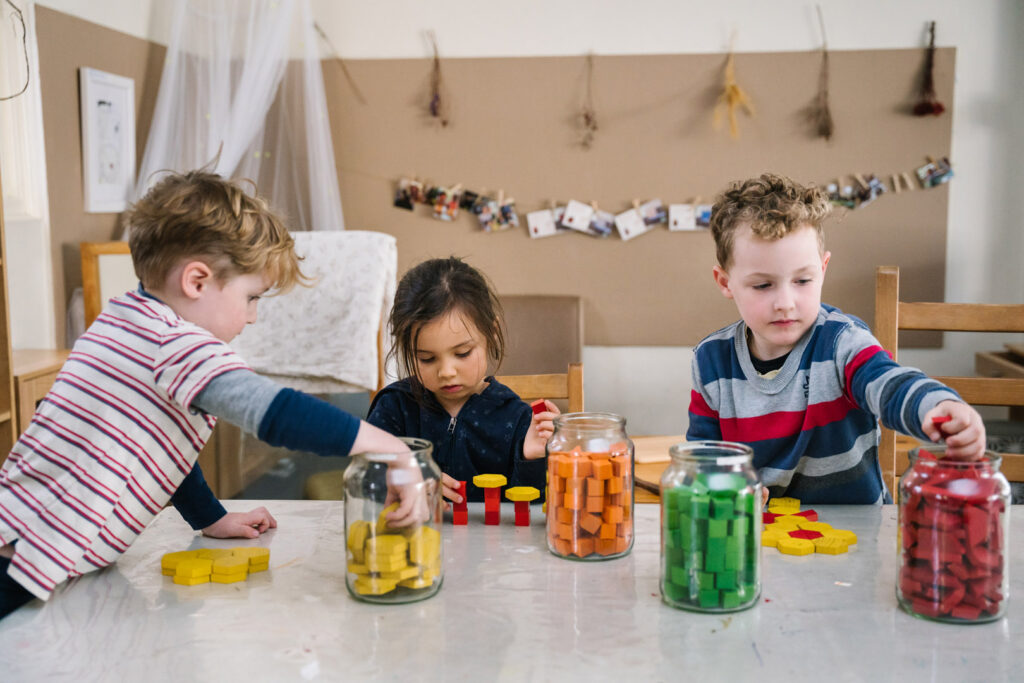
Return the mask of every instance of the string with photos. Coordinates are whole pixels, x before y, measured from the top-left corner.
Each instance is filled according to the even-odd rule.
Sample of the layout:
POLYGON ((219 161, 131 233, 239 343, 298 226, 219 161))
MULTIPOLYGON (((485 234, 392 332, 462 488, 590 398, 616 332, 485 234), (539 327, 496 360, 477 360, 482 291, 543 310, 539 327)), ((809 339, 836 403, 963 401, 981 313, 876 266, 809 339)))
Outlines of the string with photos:
MULTIPOLYGON (((599 208, 596 202, 584 202, 573 199, 564 204, 549 201, 546 207, 526 213, 526 228, 531 239, 564 234, 580 233, 604 239, 616 232, 623 241, 630 240, 663 225, 673 232, 702 230, 709 227, 712 205, 695 196, 686 202, 665 204, 661 199, 629 200, 627 209, 616 214, 599 208)), ((412 211, 418 206, 427 206, 430 215, 439 220, 454 221, 463 209, 473 215, 480 229, 486 232, 499 232, 520 226, 515 198, 505 196, 504 189, 493 193, 467 189, 460 183, 448 186, 435 185, 410 176, 397 181, 393 202, 394 207, 412 211)), ((932 188, 949 182, 954 174, 948 157, 936 158, 925 156, 926 163, 912 171, 889 173, 888 184, 875 173, 849 173, 823 185, 833 204, 852 210, 864 207, 883 195, 932 188)))

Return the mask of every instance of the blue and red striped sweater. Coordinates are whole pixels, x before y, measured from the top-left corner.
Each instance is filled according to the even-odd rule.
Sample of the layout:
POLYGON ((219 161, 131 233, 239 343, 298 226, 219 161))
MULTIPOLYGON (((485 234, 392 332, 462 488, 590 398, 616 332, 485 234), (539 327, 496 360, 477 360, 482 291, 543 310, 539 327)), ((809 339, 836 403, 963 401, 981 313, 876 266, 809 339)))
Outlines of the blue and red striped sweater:
POLYGON ((956 393, 914 368, 899 366, 882 348, 863 321, 823 303, 815 324, 792 350, 777 375, 767 379, 753 369, 747 338, 747 326, 741 321, 708 336, 696 346, 692 365, 693 387, 689 412, 688 440, 723 440, 744 443, 754 449, 754 465, 773 496, 792 496, 806 503, 878 503, 891 501, 882 479, 878 458, 878 419, 887 427, 928 441, 921 428, 924 415, 942 400, 960 400, 956 393))

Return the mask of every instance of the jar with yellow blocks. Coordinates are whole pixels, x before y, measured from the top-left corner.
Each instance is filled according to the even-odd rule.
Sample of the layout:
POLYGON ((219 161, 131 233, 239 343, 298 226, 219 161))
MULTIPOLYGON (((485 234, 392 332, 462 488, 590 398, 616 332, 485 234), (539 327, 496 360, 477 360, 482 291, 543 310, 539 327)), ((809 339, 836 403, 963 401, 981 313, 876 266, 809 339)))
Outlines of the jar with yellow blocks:
POLYGON ((439 468, 432 458, 432 444, 424 439, 402 438, 410 450, 405 453, 356 453, 345 472, 346 584, 351 595, 359 600, 378 603, 401 603, 421 600, 436 594, 443 582, 441 523, 442 504, 439 468))

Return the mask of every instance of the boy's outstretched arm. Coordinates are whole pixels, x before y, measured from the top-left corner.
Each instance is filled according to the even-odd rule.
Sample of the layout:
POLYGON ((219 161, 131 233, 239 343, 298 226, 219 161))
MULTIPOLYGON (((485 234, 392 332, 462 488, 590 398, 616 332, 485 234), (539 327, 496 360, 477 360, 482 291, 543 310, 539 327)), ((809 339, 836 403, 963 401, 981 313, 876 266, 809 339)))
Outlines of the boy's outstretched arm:
POLYGON ((939 403, 925 414, 921 429, 934 443, 945 439, 946 457, 967 460, 976 460, 982 457, 986 449, 986 433, 983 421, 975 409, 968 405, 958 401, 947 400, 939 403), (935 418, 946 418, 950 419, 935 422, 935 418))

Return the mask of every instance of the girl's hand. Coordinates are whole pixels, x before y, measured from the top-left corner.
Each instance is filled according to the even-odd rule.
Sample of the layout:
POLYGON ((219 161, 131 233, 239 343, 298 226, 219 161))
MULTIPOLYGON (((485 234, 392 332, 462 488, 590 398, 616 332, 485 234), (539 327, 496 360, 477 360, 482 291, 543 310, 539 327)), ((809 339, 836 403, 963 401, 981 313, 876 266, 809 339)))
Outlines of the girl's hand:
POLYGON ((458 503, 463 502, 463 497, 458 493, 459 486, 459 482, 446 473, 442 473, 441 477, 442 495, 445 500, 445 510, 451 509, 451 505, 447 501, 458 503))
POLYGON ((946 450, 946 457, 964 460, 976 460, 981 459, 986 449, 986 434, 984 425, 980 416, 972 407, 959 401, 947 400, 941 402, 925 415, 922 428, 926 435, 935 443, 944 439, 946 450), (938 424, 932 421, 939 417, 938 424))
POLYGON ((263 533, 272 528, 277 528, 277 522, 265 507, 258 507, 248 512, 242 513, 227 513, 216 522, 202 530, 203 535, 216 538, 256 538, 263 533))
POLYGON ((523 449, 523 457, 527 460, 539 459, 545 455, 547 442, 554 430, 553 419, 561 413, 552 401, 544 399, 543 408, 540 412, 535 412, 532 417, 530 426, 524 440, 523 449))

